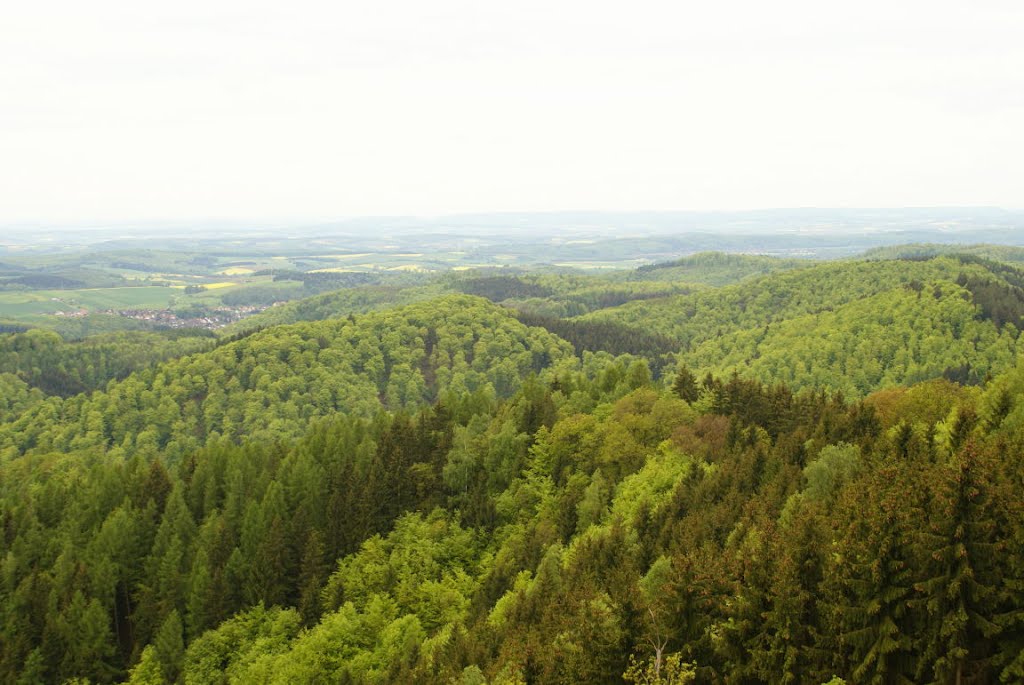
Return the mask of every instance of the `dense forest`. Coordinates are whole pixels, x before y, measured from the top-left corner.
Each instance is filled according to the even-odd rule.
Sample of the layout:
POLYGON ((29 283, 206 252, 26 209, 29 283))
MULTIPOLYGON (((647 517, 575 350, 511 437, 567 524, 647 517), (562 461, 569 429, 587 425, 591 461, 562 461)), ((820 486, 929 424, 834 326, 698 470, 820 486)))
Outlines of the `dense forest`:
POLYGON ((209 331, 188 329, 158 333, 144 332, 121 332, 91 336, 82 340, 66 341, 58 334, 51 331, 37 329, 0 337, 0 373, 16 374, 32 387, 36 387, 48 394, 68 397, 81 393, 104 388, 109 381, 124 378, 133 372, 179 356, 212 348, 214 335, 209 331))
POLYGON ((895 257, 818 263, 713 255, 609 275, 469 272, 406 288, 367 283, 269 309, 220 333, 130 332, 68 340, 42 329, 0 334, 0 682, 23 683, 813 683, 1017 683, 1024 675, 1024 275, 994 254, 932 254, 913 247, 895 257))
POLYGON ((679 342, 679 360, 691 366, 727 375, 734 371, 770 383, 782 381, 796 388, 817 387, 841 391, 850 398, 893 385, 908 384, 944 375, 974 384, 1012 365, 1018 356, 1024 297, 1019 269, 971 256, 944 256, 935 258, 833 262, 742 281, 738 284, 650 301, 638 301, 584 315, 580 320, 615 322, 673 338, 679 342))
POLYGON ((757 255, 746 255, 717 252, 705 252, 692 255, 670 262, 660 262, 639 267, 632 272, 626 272, 625 278, 629 280, 653 280, 657 281, 674 280, 718 286, 732 284, 753 276, 763 275, 785 270, 811 266, 811 261, 798 259, 781 259, 757 255))

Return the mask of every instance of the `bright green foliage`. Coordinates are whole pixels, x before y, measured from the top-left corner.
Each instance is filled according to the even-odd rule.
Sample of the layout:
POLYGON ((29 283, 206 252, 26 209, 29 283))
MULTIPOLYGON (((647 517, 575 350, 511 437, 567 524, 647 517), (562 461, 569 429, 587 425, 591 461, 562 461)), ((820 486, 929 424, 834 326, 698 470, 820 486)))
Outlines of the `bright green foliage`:
POLYGON ((681 282, 671 276, 651 282, 627 277, 641 274, 641 271, 625 273, 621 272, 607 276, 597 276, 578 274, 524 273, 513 276, 469 273, 460 277, 448 279, 451 287, 459 291, 481 296, 493 301, 539 316, 561 318, 575 316, 637 300, 643 300, 691 292, 697 288, 691 283, 681 282))
POLYGON ((873 261, 822 264, 745 281, 735 285, 657 300, 634 302, 584 316, 584 320, 613 321, 677 339, 682 350, 680 360, 692 368, 710 369, 725 375, 735 370, 768 383, 784 382, 794 388, 823 387, 842 391, 846 397, 860 397, 880 388, 913 383, 946 375, 960 381, 976 383, 1013 365, 1018 351, 1019 324, 996 325, 984 315, 988 305, 966 286, 974 282, 1000 284, 1011 301, 1024 298, 1019 271, 965 258, 942 257, 926 261, 873 261))
POLYGON ((754 330, 748 329, 705 342, 684 356, 690 365, 730 372, 735 369, 764 381, 783 382, 797 389, 809 386, 834 388, 851 397, 860 397, 876 389, 941 377, 947 370, 969 365, 975 380, 1012 365, 1017 353, 1017 330, 1010 328, 999 331, 989 322, 976 320, 976 310, 967 293, 954 284, 926 283, 920 293, 912 289, 896 289, 861 299, 832 310, 798 316, 754 330))
POLYGON ((593 319, 612 318, 631 325, 639 325, 671 335, 691 347, 717 336, 748 328, 762 328, 769 323, 824 311, 918 282, 945 279, 953 282, 965 267, 954 259, 942 258, 924 262, 880 261, 830 262, 749 280, 739 284, 699 291, 692 294, 656 300, 635 302, 589 315, 593 319))
POLYGON ((139 663, 133 667, 126 685, 164 685, 169 681, 165 678, 164 673, 156 648, 149 646, 143 650, 139 663))
POLYGON ((295 435, 312 418, 339 411, 360 416, 370 415, 382 407, 417 407, 437 396, 440 388, 459 394, 489 388, 500 397, 511 395, 523 377, 571 355, 569 345, 540 329, 529 329, 498 308, 474 297, 454 297, 400 309, 364 315, 355 323, 345 319, 277 327, 199 355, 176 360, 111 385, 105 393, 82 395, 26 412, 6 429, 0 428, 0 438, 18 450, 61 450, 95 448, 152 456, 160 450, 173 460, 217 437, 266 441, 295 435))
POLYGON ((670 499, 676 484, 684 478, 691 469, 700 468, 674 449, 667 443, 663 443, 658 450, 647 458, 641 470, 624 478, 617 487, 611 506, 612 515, 630 522, 642 511, 649 515, 657 513, 670 499))
POLYGON ((664 659, 664 663, 655 663, 649 660, 642 663, 631 660, 629 667, 623 675, 623 680, 640 685, 683 685, 694 682, 696 670, 693 666, 682 661, 680 654, 671 654, 664 659))
MULTIPOLYGON (((329 611, 311 631, 300 633, 283 648, 269 651, 261 648, 262 638, 231 647, 236 656, 229 656, 226 671, 242 682, 337 682, 349 677, 357 682, 392 682, 402 668, 412 668, 417 657, 425 656, 422 645, 434 634, 450 634, 453 625, 464 622, 476 584, 478 552, 472 535, 437 512, 427 518, 411 515, 398 521, 394 531, 385 538, 375 537, 367 541, 359 552, 342 560, 324 589, 324 605, 329 611)), ((187 663, 199 663, 210 648, 210 633, 188 650, 187 663)))
POLYGON ((210 683, 239 682, 241 672, 262 658, 282 652, 299 632, 301 623, 299 615, 295 611, 276 608, 267 610, 260 604, 232 618, 194 640, 189 646, 184 658, 183 679, 186 685, 197 685, 210 683))
POLYGON ((373 602, 393 603, 401 612, 415 614, 422 627, 431 632, 463 618, 474 590, 478 552, 473 533, 446 519, 439 510, 426 518, 416 515, 409 515, 397 521, 394 529, 386 538, 374 537, 365 542, 359 552, 340 561, 337 569, 326 582, 323 594, 324 607, 328 610, 334 610, 348 604, 361 613, 373 602))
POLYGON ((996 379, 986 389, 979 413, 981 420, 985 427, 999 433, 1019 447, 1023 444, 1019 439, 1024 432, 1024 358, 1021 358, 1012 371, 996 379))
POLYGON ((838 445, 828 445, 820 451, 818 458, 805 467, 804 472, 807 484, 804 490, 806 496, 818 501, 827 501, 839 491, 843 485, 854 477, 860 464, 859 450, 856 446, 843 443, 838 445))
POLYGON ((46 397, 40 390, 31 387, 15 375, 8 373, 0 373, 0 423, 13 419, 33 405, 42 401, 46 397))
MULTIPOLYGON (((568 343, 479 298, 461 295, 353 317, 275 327, 137 372, 89 396, 43 398, 19 377, 0 376, 10 390, 0 466, 0 682, 368 683, 685 682, 769 683, 1018 682, 1024 672, 1024 464, 1024 372, 1011 323, 993 323, 1013 306, 973 302, 1013 286, 1013 275, 970 260, 946 258, 922 262, 812 265, 685 297, 706 308, 686 316, 701 339, 687 354, 744 348, 753 354, 741 364, 718 358, 659 379, 655 359, 587 351, 576 357, 568 343), (821 336, 827 327, 855 336, 892 336, 895 351, 880 376, 862 365, 861 345, 821 336), (1009 370, 988 380, 971 374, 988 364, 1009 370), (961 352, 971 369, 939 367, 961 352), (982 277, 1001 279, 998 289, 977 286, 982 277), (735 367, 743 373, 716 375, 706 369, 735 367), (742 348, 755 328, 762 342, 742 348)), ((594 286, 594 278, 545 277, 472 283, 478 289, 556 298, 594 286)))

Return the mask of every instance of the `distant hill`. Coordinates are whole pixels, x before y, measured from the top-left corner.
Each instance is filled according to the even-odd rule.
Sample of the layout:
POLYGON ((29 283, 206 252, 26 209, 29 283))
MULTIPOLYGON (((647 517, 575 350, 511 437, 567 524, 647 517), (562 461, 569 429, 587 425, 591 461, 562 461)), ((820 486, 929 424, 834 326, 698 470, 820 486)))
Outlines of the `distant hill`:
POLYGON ((916 244, 897 245, 873 248, 862 253, 861 258, 868 259, 891 259, 928 258, 941 255, 958 254, 969 255, 998 261, 1014 263, 1024 263, 1024 247, 988 244, 972 244, 966 245, 954 244, 914 243, 916 244))
POLYGON ((464 270, 406 288, 356 287, 276 307, 222 336, 193 331, 104 334, 73 343, 42 329, 0 334, 0 683, 706 683, 1019 682, 1024 678, 1024 390, 1024 271, 990 253, 907 254, 822 264, 709 253, 624 274, 464 270))
POLYGON ((629 276, 629 280, 637 280, 678 281, 718 286, 728 285, 752 276, 763 275, 780 271, 811 266, 814 262, 801 259, 785 259, 767 256, 716 252, 702 252, 673 261, 653 264, 639 267, 629 276))
POLYGON ((223 328, 218 332, 223 336, 233 336, 277 325, 297 323, 303 321, 317 321, 370 311, 386 307, 403 305, 439 296, 446 291, 437 287, 404 287, 372 285, 337 290, 278 305, 223 328))
POLYGON ((856 397, 877 389, 942 376, 973 383, 1012 366, 1019 351, 1019 331, 1024 325, 1024 274, 1011 267, 977 259, 946 256, 930 259, 835 262, 749 279, 735 285, 657 300, 634 302, 586 315, 580 320, 614 322, 673 338, 679 342, 679 359, 692 367, 722 373, 737 372, 767 381, 779 379, 797 388, 815 385, 837 389, 856 397))

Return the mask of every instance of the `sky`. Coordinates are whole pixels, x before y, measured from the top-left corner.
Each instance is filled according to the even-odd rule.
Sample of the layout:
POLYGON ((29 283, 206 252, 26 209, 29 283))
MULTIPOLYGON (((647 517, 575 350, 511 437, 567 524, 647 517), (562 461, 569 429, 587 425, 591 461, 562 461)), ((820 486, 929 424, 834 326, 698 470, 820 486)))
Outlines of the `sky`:
POLYGON ((479 0, 283 2, 194 0, 154 3, 131 0, 7 2, 0 12, 0 224, 191 220, 325 220, 362 215, 438 215, 466 212, 578 210, 727 210, 778 207, 870 207, 987 205, 1024 208, 1024 1, 868 0, 838 3, 804 0, 698 2, 479 0))

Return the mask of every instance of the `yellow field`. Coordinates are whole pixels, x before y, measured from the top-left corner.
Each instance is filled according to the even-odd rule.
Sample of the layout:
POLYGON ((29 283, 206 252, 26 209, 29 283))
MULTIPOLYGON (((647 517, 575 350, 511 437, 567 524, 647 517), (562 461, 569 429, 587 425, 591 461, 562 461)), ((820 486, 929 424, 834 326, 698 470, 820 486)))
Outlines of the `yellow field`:
POLYGON ((218 274, 223 275, 231 276, 238 275, 245 275, 254 273, 254 269, 243 267, 231 267, 217 272, 218 274))

